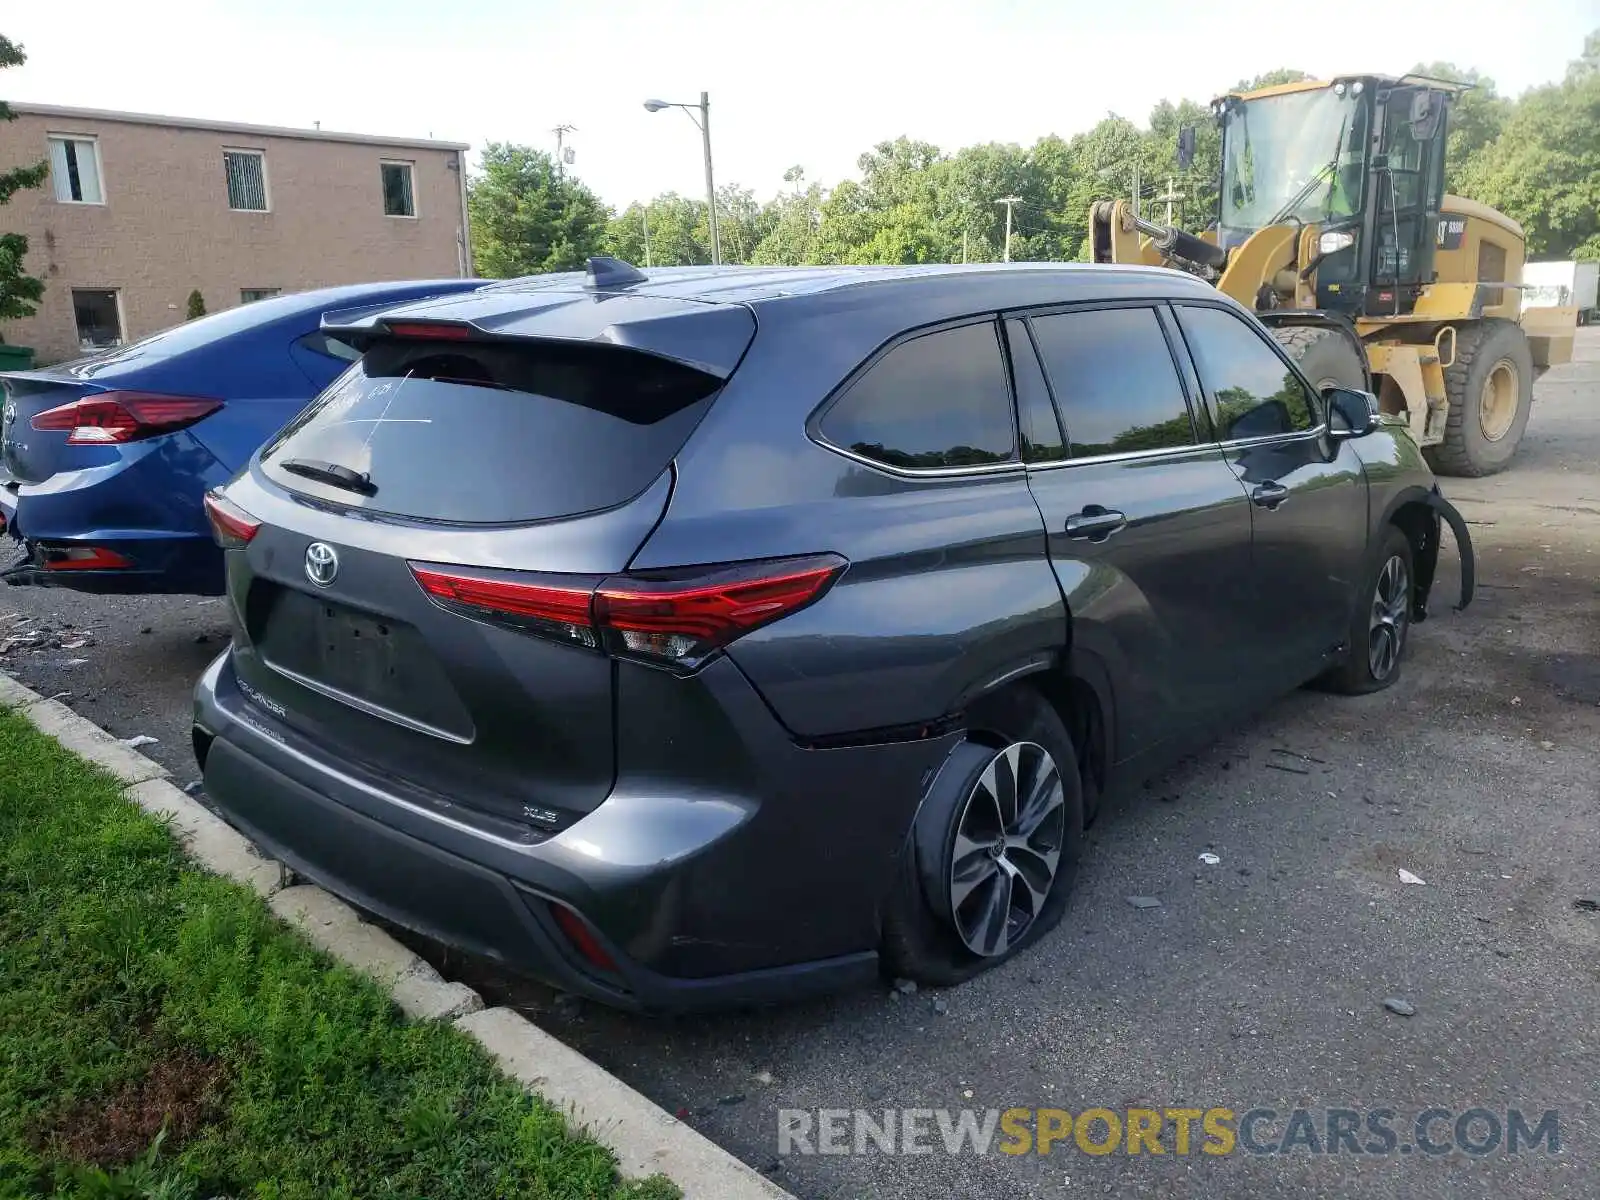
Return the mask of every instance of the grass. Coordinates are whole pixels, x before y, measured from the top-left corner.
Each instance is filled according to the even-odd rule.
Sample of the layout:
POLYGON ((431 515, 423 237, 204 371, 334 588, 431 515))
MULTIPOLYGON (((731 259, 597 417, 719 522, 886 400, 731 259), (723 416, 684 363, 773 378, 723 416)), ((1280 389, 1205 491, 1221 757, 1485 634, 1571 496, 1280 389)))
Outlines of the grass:
POLYGON ((113 781, 9 713, 0 713, 0 1198, 30 1196, 288 1200, 315 1197, 529 1197, 538 1200, 666 1200, 680 1193, 663 1179, 621 1183, 607 1149, 569 1131, 560 1113, 499 1073, 481 1047, 445 1024, 406 1022, 376 985, 331 961, 276 920, 253 893, 190 867, 163 826, 123 799, 113 781))

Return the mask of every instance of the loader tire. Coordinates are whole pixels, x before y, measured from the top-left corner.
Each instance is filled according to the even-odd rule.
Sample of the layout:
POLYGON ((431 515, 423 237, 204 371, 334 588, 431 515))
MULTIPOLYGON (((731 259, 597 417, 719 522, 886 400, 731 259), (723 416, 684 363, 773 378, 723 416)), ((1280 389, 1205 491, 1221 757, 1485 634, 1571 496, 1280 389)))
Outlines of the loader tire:
POLYGON ((1360 352, 1348 336, 1336 330, 1318 327, 1290 326, 1273 329, 1273 336, 1319 392, 1326 387, 1333 386, 1364 390, 1369 386, 1365 364, 1360 352))
POLYGON ((1433 470, 1440 475, 1476 477, 1497 473, 1510 463, 1523 436, 1531 409, 1534 372, 1530 348, 1521 327, 1506 320, 1488 319, 1473 327, 1457 327, 1455 361, 1444 373, 1449 407, 1444 440, 1424 452, 1433 470))

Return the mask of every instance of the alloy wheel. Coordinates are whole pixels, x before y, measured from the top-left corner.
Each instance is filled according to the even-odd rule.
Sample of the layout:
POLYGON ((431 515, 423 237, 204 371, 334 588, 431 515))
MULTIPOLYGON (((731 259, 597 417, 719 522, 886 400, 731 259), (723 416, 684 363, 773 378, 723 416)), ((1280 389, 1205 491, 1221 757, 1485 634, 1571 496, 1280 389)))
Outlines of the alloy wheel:
POLYGON ((1400 660, 1410 619, 1410 585, 1408 567, 1400 555, 1391 555, 1380 572, 1373 596, 1369 630, 1369 666, 1374 680, 1383 681, 1393 673, 1400 660))
POLYGON ((1035 742, 1014 742, 996 753, 979 776, 965 800, 957 826, 949 870, 950 905, 957 934, 968 949, 981 957, 999 957, 1018 942, 1037 918, 1055 881, 1065 837, 1065 792, 1058 767, 1049 753, 1035 742))

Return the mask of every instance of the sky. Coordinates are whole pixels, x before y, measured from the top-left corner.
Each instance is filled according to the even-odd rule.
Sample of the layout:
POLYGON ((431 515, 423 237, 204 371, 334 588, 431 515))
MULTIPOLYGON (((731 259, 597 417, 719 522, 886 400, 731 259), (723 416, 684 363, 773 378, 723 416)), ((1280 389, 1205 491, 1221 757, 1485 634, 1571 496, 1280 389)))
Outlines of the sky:
POLYGON ((1600 20, 1600 0, 1458 0, 1430 4, 1155 0, 788 0, 589 0, 137 0, 13 0, 0 6, 0 32, 25 46, 30 62, 0 74, 0 95, 16 100, 244 122, 483 143, 508 140, 554 150, 554 126, 572 124, 576 174, 617 208, 665 191, 704 196, 700 134, 682 111, 646 112, 645 98, 694 103, 708 91, 716 181, 750 187, 762 201, 779 191, 791 165, 827 185, 856 174, 857 155, 902 133, 950 149, 984 140, 1028 144, 1048 132, 1070 137, 1113 111, 1141 122, 1161 98, 1206 100, 1244 78, 1281 66, 1323 75, 1364 71, 1399 74, 1419 61, 1448 61, 1485 72, 1506 95, 1558 78, 1600 20))

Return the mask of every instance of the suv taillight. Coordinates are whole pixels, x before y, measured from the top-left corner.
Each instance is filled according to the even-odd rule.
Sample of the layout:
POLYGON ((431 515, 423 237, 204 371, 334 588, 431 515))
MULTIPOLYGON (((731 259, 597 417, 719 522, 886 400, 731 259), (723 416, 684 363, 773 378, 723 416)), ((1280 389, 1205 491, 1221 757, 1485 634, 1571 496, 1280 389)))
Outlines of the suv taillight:
POLYGON ((31 427, 38 431, 69 431, 68 445, 123 444, 182 429, 199 421, 222 407, 223 401, 212 398, 188 397, 129 391, 113 391, 91 395, 38 413, 30 420, 31 427))
POLYGON ((249 543, 260 529, 260 522, 244 510, 213 490, 206 494, 203 501, 206 514, 212 528, 214 541, 224 550, 241 549, 249 543))
POLYGON ((805 557, 609 577, 592 586, 551 582, 549 577, 526 581, 433 564, 408 564, 421 587, 436 603, 449 610, 623 657, 670 665, 681 670, 694 670, 716 651, 754 629, 794 613, 820 599, 849 563, 833 553, 805 557))

